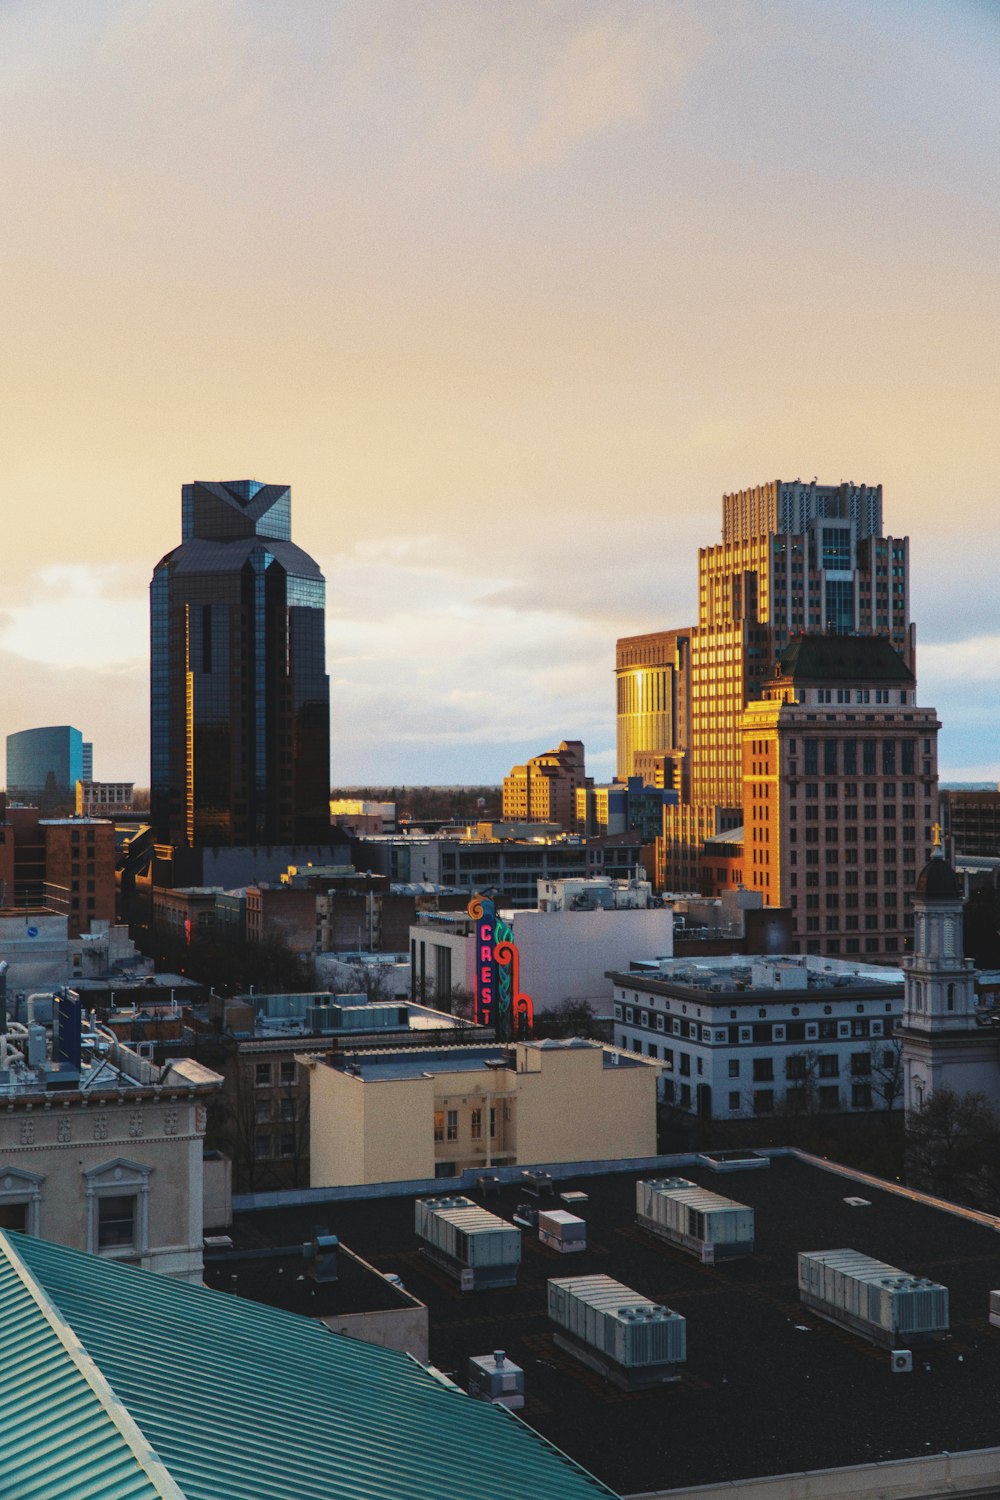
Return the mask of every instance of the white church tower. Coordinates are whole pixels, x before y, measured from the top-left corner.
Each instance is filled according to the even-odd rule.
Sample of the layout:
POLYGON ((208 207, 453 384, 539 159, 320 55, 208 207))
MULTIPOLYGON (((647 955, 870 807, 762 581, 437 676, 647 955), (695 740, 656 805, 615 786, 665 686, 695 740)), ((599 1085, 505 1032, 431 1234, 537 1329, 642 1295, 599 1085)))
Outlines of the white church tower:
POLYGON ((984 1092, 994 1104, 1000 1104, 1000 1040, 996 1031, 979 1026, 976 1013, 975 972, 972 962, 963 957, 963 887, 938 842, 914 890, 914 951, 905 964, 905 996, 901 1028, 906 1112, 920 1112, 935 1089, 946 1088, 960 1094, 972 1091, 984 1092))

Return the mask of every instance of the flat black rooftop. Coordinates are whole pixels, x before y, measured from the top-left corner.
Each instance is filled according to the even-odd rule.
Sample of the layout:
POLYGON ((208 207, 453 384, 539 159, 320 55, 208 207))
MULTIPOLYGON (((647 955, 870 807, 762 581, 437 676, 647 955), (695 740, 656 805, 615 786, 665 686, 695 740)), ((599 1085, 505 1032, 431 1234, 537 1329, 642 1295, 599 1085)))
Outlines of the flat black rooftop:
MULTIPOLYGON (((699 1164, 681 1168, 681 1176, 757 1209, 755 1256, 711 1268, 635 1228, 634 1183, 650 1172, 559 1179, 553 1199, 526 1199, 520 1186, 505 1186, 484 1205, 509 1220, 518 1201, 560 1207, 559 1190, 582 1189, 590 1200, 571 1209, 589 1221, 588 1251, 562 1257, 522 1230, 522 1268, 516 1288, 462 1294, 455 1283, 419 1253, 413 1230, 413 1197, 324 1203, 321 1217, 362 1256, 402 1277, 408 1289, 430 1307, 430 1359, 464 1387, 468 1357, 502 1348, 526 1371, 524 1420, 621 1494, 994 1446, 1000 1439, 1000 1331, 988 1324, 988 1292, 1000 1284, 1000 1237, 993 1229, 789 1157, 775 1159, 768 1170, 716 1173, 699 1164), (548 1277, 605 1273, 688 1318, 688 1361, 678 1385, 627 1395, 555 1346, 545 1309, 548 1277), (888 1353, 827 1323, 800 1306, 797 1289, 797 1251, 852 1247, 912 1273, 943 1282, 951 1291, 951 1338, 915 1355, 912 1375, 891 1373, 888 1353), (871 1207, 851 1208, 843 1201, 851 1195, 871 1200, 871 1207)), ((307 1236, 317 1216, 315 1207, 241 1215, 257 1235, 307 1236)))
MULTIPOLYGON (((336 1254, 337 1280, 318 1282, 310 1274, 310 1262, 304 1258, 301 1249, 289 1253, 272 1255, 248 1254, 239 1245, 232 1255, 220 1259, 206 1258, 203 1276, 205 1284, 213 1289, 314 1318, 398 1310, 412 1305, 411 1299, 341 1247, 336 1254)), ((305 1241, 312 1238, 316 1217, 312 1215, 303 1230, 305 1241)))

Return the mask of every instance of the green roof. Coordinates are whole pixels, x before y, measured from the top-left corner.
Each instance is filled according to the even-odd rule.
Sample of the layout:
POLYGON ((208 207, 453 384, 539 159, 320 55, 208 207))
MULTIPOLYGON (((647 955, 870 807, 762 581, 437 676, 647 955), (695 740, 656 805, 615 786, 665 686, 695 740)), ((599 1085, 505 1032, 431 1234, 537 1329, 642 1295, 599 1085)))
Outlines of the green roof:
POLYGON ((0 1493, 24 1500, 117 1500, 117 1496, 185 1500, 432 1500, 495 1500, 498 1495, 536 1493, 557 1500, 592 1500, 612 1493, 501 1406, 478 1402, 408 1356, 333 1334, 319 1322, 17 1234, 0 1235, 0 1366, 5 1374, 0 1402, 0 1493))

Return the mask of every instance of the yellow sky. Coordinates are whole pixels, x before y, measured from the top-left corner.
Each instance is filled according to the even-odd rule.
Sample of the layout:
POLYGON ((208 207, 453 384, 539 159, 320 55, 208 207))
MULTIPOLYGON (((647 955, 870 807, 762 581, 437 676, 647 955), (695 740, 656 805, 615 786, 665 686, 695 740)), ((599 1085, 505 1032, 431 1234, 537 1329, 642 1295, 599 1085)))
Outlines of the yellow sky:
POLYGON ((780 476, 884 483, 887 528, 911 535, 921 697, 943 711, 942 768, 950 776, 1000 776, 1000 613, 996 585, 1000 26, 993 6, 941 0, 593 3, 273 0, 6 0, 0 7, 0 242, 3 252, 0 477, 5 504, 0 735, 38 723, 73 721, 94 741, 96 774, 147 780, 146 587, 153 563, 179 539, 179 490, 185 479, 254 477, 293 484, 293 532, 327 573, 335 777, 344 780, 496 780, 512 762, 565 736, 585 739, 597 775, 611 771, 614 636, 693 619, 696 548, 718 540, 722 491, 780 476))

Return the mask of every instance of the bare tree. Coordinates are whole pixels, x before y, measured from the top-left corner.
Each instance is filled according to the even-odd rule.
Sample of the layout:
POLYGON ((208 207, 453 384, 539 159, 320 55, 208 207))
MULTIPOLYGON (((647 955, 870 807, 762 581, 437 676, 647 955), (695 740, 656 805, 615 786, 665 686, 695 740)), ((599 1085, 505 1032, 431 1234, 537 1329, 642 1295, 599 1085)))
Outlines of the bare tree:
POLYGON ((873 1039, 870 1044, 872 1099, 876 1108, 891 1111, 902 1095, 904 1083, 902 1056, 902 1044, 898 1039, 890 1037, 883 1040, 873 1039))

